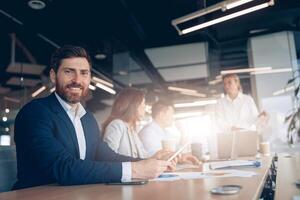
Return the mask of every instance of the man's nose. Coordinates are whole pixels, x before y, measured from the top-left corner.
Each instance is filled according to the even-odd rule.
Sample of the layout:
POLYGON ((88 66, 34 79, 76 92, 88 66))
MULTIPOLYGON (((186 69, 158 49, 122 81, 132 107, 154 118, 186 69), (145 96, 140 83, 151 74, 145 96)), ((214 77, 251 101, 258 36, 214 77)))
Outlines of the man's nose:
POLYGON ((75 73, 73 79, 73 81, 77 83, 81 82, 82 78, 80 73, 75 73))

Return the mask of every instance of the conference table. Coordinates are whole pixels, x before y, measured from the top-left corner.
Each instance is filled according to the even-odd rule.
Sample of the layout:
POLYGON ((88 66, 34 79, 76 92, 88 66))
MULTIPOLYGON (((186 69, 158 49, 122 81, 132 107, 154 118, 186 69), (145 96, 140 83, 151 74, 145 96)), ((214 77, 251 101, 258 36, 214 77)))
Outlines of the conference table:
POLYGON ((294 183, 298 180, 300 180, 300 155, 298 152, 297 154, 289 155, 279 155, 278 158, 277 172, 276 185, 275 196, 275 200, 286 200, 293 199, 293 197, 297 195, 300 196, 300 188, 297 188, 295 184, 294 183))
POLYGON ((197 179, 187 180, 165 181, 162 182, 152 181, 144 185, 112 185, 98 184, 74 186, 65 186, 51 185, 41 186, 8 192, 0 193, 0 200, 41 200, 45 199, 70 200, 93 200, 98 199, 121 200, 137 200, 141 199, 145 200, 162 199, 213 199, 239 199, 246 200, 259 199, 261 193, 263 189, 265 181, 268 175, 269 169, 272 161, 272 157, 261 157, 262 165, 258 168, 252 167, 241 167, 237 169, 241 170, 254 171, 258 175, 250 177, 230 177, 197 179), (230 184, 239 185, 243 187, 237 194, 229 195, 221 195, 211 194, 210 190, 215 187, 230 184))

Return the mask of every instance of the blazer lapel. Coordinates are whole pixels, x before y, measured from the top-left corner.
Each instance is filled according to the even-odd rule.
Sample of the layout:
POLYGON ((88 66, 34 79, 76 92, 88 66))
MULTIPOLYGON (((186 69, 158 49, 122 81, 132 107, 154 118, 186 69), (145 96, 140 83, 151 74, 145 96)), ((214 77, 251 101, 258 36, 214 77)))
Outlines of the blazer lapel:
POLYGON ((76 133, 75 129, 72 122, 66 112, 60 104, 56 97, 54 93, 53 93, 49 96, 50 102, 50 104, 53 111, 61 121, 61 123, 65 125, 67 127, 68 133, 71 136, 73 145, 75 146, 76 151, 76 155, 79 159, 79 148, 76 133))
POLYGON ((91 133, 95 130, 94 129, 91 125, 90 120, 87 113, 81 118, 82 127, 84 132, 86 143, 86 159, 92 159, 92 149, 96 147, 92 146, 95 145, 95 141, 97 140, 96 135, 95 138, 90 137, 94 134, 91 133))

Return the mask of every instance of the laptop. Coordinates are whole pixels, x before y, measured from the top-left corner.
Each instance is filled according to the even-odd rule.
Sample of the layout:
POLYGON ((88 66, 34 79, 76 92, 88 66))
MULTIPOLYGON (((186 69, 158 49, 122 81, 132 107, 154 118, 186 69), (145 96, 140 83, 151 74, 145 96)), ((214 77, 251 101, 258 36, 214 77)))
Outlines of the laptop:
POLYGON ((257 154, 258 146, 258 135, 256 131, 239 131, 235 132, 218 134, 217 137, 218 158, 221 159, 232 159, 238 157, 247 157, 254 156, 257 154))

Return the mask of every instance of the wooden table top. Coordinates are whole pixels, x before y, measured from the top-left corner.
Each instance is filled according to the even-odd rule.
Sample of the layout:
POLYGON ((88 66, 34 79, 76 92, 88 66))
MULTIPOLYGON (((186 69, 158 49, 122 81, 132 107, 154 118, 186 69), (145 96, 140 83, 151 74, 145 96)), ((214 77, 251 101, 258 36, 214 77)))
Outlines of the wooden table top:
POLYGON ((56 186, 52 185, 42 186, 0 193, 0 200, 37 200, 48 199, 71 200, 93 200, 98 199, 121 200, 137 200, 141 199, 145 200, 162 199, 242 199, 244 200, 259 199, 271 162, 271 157, 262 157, 262 167, 258 168, 247 167, 239 168, 241 170, 247 170, 256 172, 259 175, 252 177, 246 177, 210 178, 205 179, 183 180, 159 182, 150 181, 147 185, 142 185, 127 186, 113 185, 95 184, 91 185, 69 186, 56 186), (232 195, 215 195, 210 193, 211 188, 228 184, 234 184, 242 186, 242 188, 239 193, 232 195))

